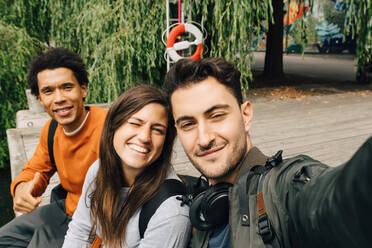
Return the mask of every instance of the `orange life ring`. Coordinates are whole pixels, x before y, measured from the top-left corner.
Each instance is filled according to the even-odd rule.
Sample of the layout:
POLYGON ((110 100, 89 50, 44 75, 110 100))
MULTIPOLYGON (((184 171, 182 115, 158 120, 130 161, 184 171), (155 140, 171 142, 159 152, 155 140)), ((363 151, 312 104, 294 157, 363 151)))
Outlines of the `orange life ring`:
POLYGON ((183 57, 178 54, 177 51, 189 48, 192 44, 197 46, 196 50, 193 55, 188 57, 188 58, 193 59, 200 59, 200 57, 202 50, 202 33, 195 25, 188 23, 183 23, 185 24, 180 24, 173 28, 169 34, 169 35, 167 39, 166 46, 167 50, 166 51, 170 58, 175 62, 183 58, 183 57), (196 39, 192 42, 187 41, 183 41, 175 43, 177 37, 184 32, 188 32, 192 33, 195 37, 196 39))

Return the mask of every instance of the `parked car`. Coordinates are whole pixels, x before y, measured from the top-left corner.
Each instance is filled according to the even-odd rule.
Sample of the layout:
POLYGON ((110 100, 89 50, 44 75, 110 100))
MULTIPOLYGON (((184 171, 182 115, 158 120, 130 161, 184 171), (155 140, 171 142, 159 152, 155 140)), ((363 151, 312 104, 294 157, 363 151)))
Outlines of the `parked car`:
POLYGON ((300 44, 292 44, 288 46, 287 51, 289 53, 302 53, 303 51, 303 46, 300 44))

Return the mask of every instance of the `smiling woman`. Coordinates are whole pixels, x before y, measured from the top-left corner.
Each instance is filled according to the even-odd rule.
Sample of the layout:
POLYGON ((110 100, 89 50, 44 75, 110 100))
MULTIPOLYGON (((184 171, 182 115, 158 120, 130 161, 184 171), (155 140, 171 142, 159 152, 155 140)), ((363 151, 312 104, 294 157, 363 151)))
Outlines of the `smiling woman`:
POLYGON ((153 163, 161 154, 164 143, 167 127, 168 120, 166 110, 163 105, 156 103, 150 103, 133 115, 115 131, 113 141, 114 148, 121 160, 125 178, 128 185, 132 185, 136 176, 142 172, 146 167, 148 165, 153 163))
POLYGON ((143 85, 131 89, 123 93, 111 107, 108 113, 102 133, 100 148, 100 159, 93 164, 87 174, 83 188, 82 196, 70 223, 63 247, 76 247, 89 246, 94 238, 99 236, 105 247, 136 247, 140 246, 153 247, 185 247, 188 240, 190 229, 187 206, 181 207, 179 201, 173 196, 164 201, 151 218, 142 239, 139 230, 139 218, 142 206, 149 201, 166 179, 173 179, 180 180, 171 168, 170 159, 175 133, 173 119, 170 113, 166 98, 161 91, 150 86, 143 85))

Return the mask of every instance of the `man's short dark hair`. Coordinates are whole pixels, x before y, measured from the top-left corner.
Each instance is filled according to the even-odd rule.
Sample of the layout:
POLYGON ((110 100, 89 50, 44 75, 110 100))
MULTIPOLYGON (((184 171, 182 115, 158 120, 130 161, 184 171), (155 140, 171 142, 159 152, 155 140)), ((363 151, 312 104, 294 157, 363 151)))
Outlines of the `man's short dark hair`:
POLYGON ((210 76, 215 78, 222 84, 226 86, 236 98, 239 104, 243 103, 240 78, 241 73, 233 63, 227 61, 222 58, 205 58, 199 60, 185 59, 181 59, 174 64, 166 75, 163 87, 168 96, 169 100, 174 91, 175 91, 179 88, 186 87, 191 84, 197 83, 205 79, 210 76))
POLYGON ((32 94, 39 97, 39 90, 38 85, 37 74, 42 71, 48 69, 54 69, 62 67, 70 69, 74 74, 80 86, 81 85, 88 85, 88 74, 85 65, 79 55, 65 48, 51 48, 45 52, 38 55, 39 56, 34 57, 30 65, 29 72, 28 71, 27 81, 32 94))

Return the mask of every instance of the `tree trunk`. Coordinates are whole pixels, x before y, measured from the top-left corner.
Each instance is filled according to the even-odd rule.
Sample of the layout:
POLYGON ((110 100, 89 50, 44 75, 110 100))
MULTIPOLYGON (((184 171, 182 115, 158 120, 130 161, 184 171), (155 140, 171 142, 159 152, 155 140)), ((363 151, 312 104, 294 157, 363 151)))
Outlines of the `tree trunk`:
POLYGON ((283 11, 284 5, 283 0, 272 0, 273 12, 274 23, 269 22, 269 29, 267 35, 266 50, 265 59, 264 70, 263 77, 269 79, 280 78, 284 76, 283 69, 283 11))

